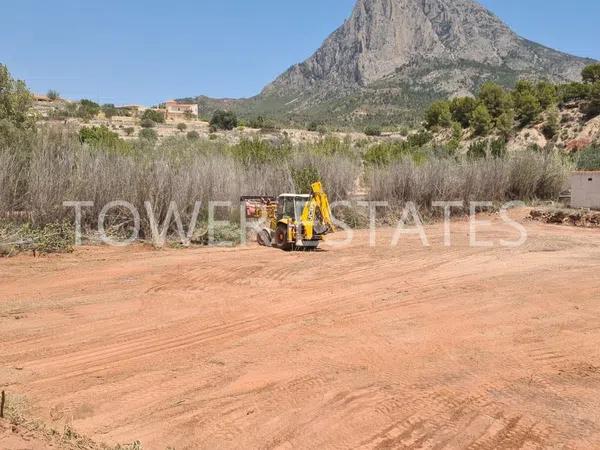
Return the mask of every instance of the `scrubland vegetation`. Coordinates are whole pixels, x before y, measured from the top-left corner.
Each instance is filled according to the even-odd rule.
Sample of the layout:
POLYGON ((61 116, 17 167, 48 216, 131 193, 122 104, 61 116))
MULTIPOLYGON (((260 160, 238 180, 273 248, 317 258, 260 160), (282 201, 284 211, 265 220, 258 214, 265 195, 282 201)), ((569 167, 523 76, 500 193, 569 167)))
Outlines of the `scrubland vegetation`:
MULTIPOLYGON (((364 189, 370 199, 389 201, 392 210, 406 201, 415 201, 424 213, 433 212, 430 202, 448 200, 480 200, 501 202, 510 200, 555 199, 564 187, 569 171, 578 160, 555 151, 532 148, 508 155, 502 138, 474 143, 466 154, 459 152, 453 143, 435 144, 430 131, 408 133, 406 139, 381 141, 366 139, 357 142, 324 134, 317 143, 295 145, 282 134, 278 140, 244 139, 234 146, 218 139, 203 139, 181 127, 179 135, 158 141, 153 128, 145 128, 138 138, 125 141, 106 127, 84 127, 80 130, 63 125, 36 124, 28 112, 32 100, 24 84, 14 81, 3 67, 0 119, 0 214, 4 240, 13 239, 40 251, 54 251, 61 247, 54 241, 64 239, 64 249, 71 249, 72 236, 67 229, 74 220, 74 210, 63 205, 64 201, 90 201, 94 206, 82 208, 84 230, 97 230, 99 214, 105 205, 116 200, 129 202, 143 213, 148 200, 157 219, 162 223, 172 201, 176 203, 184 223, 188 224, 197 201, 201 201, 200 222, 207 219, 209 201, 231 201, 233 217, 241 195, 277 195, 284 192, 308 192, 311 181, 323 180, 332 201, 352 199, 357 190, 364 189)), ((505 110, 504 103, 510 94, 491 86, 485 88, 478 99, 457 99, 450 104, 436 103, 427 118, 429 126, 474 126, 476 110, 495 119, 496 128, 511 110, 505 110)), ((104 227, 116 236, 126 236, 134 221, 129 210, 116 207, 106 217, 104 227)), ((237 120, 232 115, 219 113, 212 124, 219 128, 229 128, 237 120)), ((142 236, 148 236, 151 227, 146 215, 141 214, 142 236)), ((583 161, 596 161, 598 150, 590 149, 583 161)), ((159 121, 159 116, 148 117, 143 120, 159 121)))
POLYGON ((507 157, 492 157, 476 159, 463 158, 459 159, 436 157, 415 160, 408 158, 403 158, 393 162, 388 166, 372 168, 367 174, 370 198, 374 200, 387 199, 394 206, 401 205, 408 201, 413 201, 424 211, 437 212, 430 209, 433 201, 462 201, 466 203, 473 201, 505 202, 513 200, 524 201, 535 199, 556 199, 564 187, 569 171, 569 164, 559 154, 530 151, 525 152, 507 157))
POLYGON ((470 129, 474 136, 485 136, 494 133, 506 140, 518 129, 542 122, 544 134, 548 140, 554 138, 559 129, 558 107, 574 102, 578 102, 578 106, 588 119, 600 115, 600 64, 592 64, 582 71, 582 83, 554 84, 545 81, 535 82, 524 80, 518 81, 514 89, 510 90, 491 82, 487 82, 482 85, 476 97, 458 97, 451 100, 442 100, 432 103, 425 113, 425 121, 428 129, 437 130, 441 128, 470 129))

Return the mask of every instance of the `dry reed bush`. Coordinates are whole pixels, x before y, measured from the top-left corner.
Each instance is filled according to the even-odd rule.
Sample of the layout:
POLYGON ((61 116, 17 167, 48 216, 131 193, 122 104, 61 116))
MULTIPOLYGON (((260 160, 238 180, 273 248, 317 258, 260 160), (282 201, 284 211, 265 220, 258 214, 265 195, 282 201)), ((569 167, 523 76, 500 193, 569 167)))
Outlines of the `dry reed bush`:
POLYGON ((27 186, 26 181, 26 173, 28 169, 29 157, 30 148, 35 135, 29 130, 20 131, 16 130, 8 136, 2 136, 0 131, 0 216, 5 215, 11 215, 15 212, 23 209, 24 205, 24 198, 27 186))
POLYGON ((511 158, 510 191, 514 198, 536 199, 554 199, 564 190, 568 187, 568 178, 573 168, 572 162, 562 157, 559 153, 553 152, 541 152, 530 151, 520 154, 516 154, 511 158))
POLYGON ((72 199, 68 196, 69 187, 73 182, 72 174, 76 166, 78 152, 81 148, 76 136, 67 129, 60 127, 53 127, 44 130, 37 134, 36 138, 31 147, 29 158, 29 164, 25 179, 28 187, 25 196, 26 208, 31 214, 34 224, 41 224, 60 221, 65 217, 62 205, 63 201, 72 199))
POLYGON ((17 157, 16 153, 0 150, 0 211, 8 213, 18 209, 18 199, 21 195, 20 188, 22 178, 23 164, 17 157))
POLYGON ((432 201, 484 201, 501 202, 513 200, 554 199, 563 190, 571 167, 558 153, 525 152, 501 158, 490 158, 473 160, 431 159, 419 165, 409 158, 401 159, 387 166, 374 167, 367 170, 366 182, 371 200, 388 201, 393 206, 399 206, 408 201, 412 201, 426 210, 431 210, 432 201))
MULTIPOLYGON (((361 173, 361 166, 358 159, 339 154, 328 155, 316 154, 309 151, 297 151, 294 155, 293 159, 290 163, 291 169, 296 171, 308 168, 314 169, 315 177, 323 182, 331 201, 346 200, 349 198, 355 188, 356 182, 361 173)), ((294 186, 295 191, 299 193, 307 193, 299 186, 294 186)))
MULTIPOLYGON (((16 209, 26 212, 36 226, 74 219, 74 210, 63 206, 64 201, 91 201, 95 206, 82 208, 84 228, 96 228, 99 215, 105 205, 116 200, 130 202, 141 214, 142 236, 149 236, 150 226, 144 202, 150 201, 156 219, 162 223, 172 201, 176 202, 183 221, 189 223, 197 200, 202 204, 200 220, 206 218, 209 201, 229 201, 236 210, 240 196, 253 194, 274 195, 298 190, 290 173, 294 167, 319 167, 319 173, 333 198, 344 198, 351 190, 360 168, 358 162, 343 155, 317 155, 302 149, 273 149, 274 153, 283 156, 273 160, 265 160, 242 154, 221 143, 201 140, 191 142, 186 139, 170 139, 157 145, 139 142, 124 152, 90 146, 81 143, 74 131, 64 127, 49 127, 40 130, 27 152, 25 163, 17 158, 17 152, 8 147, 0 149, 0 162, 4 163, 0 175, 3 185, 11 188, 3 189, 0 198, 0 213, 8 214, 16 209)), ((116 207, 106 216, 105 227, 125 235, 134 223, 132 214, 125 208, 116 207)), ((268 154, 271 149, 261 144, 261 151, 268 154)))
MULTIPOLYGON (((15 213, 30 220, 35 227, 74 220, 74 210, 63 206, 64 201, 92 201, 95 206, 83 209, 83 227, 89 229, 97 228, 100 211, 108 203, 117 200, 129 202, 136 207, 141 216, 142 236, 149 236, 150 226, 144 202, 151 202, 155 218, 162 224, 172 201, 176 202, 184 223, 189 223, 197 200, 202 202, 200 220, 206 219, 209 201, 230 201, 235 214, 241 195, 278 195, 284 192, 308 192, 310 181, 322 180, 332 201, 348 199, 354 191, 362 171, 359 150, 351 148, 348 143, 327 138, 318 144, 295 147, 284 141, 278 144, 250 141, 233 147, 217 141, 177 139, 168 139, 156 145, 144 141, 135 142, 124 149, 98 148, 81 143, 73 130, 61 126, 41 128, 28 145, 0 146, 0 217, 9 217, 15 213)), ((397 206, 409 200, 429 209, 434 200, 492 201, 542 199, 555 198, 563 188, 569 168, 558 154, 527 151, 507 157, 457 160, 432 156, 417 160, 407 157, 395 161, 386 166, 369 166, 365 173, 365 184, 371 200, 386 200, 397 206)), ((106 218, 105 228, 126 235, 133 224, 132 214, 124 208, 112 208, 106 218)))

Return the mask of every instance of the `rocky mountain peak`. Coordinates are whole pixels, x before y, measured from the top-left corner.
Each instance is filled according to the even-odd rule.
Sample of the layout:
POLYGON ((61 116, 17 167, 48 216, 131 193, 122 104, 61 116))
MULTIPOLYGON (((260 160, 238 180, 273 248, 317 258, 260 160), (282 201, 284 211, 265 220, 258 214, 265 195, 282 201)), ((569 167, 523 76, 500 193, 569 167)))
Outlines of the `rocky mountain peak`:
POLYGON ((429 61, 437 61, 439 65, 464 61, 492 66, 505 66, 511 70, 536 72, 547 69, 548 78, 571 79, 578 77, 581 64, 571 64, 578 59, 537 45, 519 37, 495 15, 474 0, 358 0, 350 18, 324 42, 323 46, 308 60, 293 67, 275 82, 271 87, 275 87, 279 84, 291 84, 295 87, 305 88, 321 83, 365 86, 391 74, 400 72, 407 67, 429 61))
MULTIPOLYGON (((413 119, 433 100, 450 96, 474 94, 484 81, 494 81, 510 88, 521 78, 566 82, 579 80, 582 68, 593 61, 553 50, 520 37, 490 11, 474 0, 358 0, 350 17, 326 39, 320 48, 307 60, 290 68, 264 89, 260 95, 236 104, 238 112, 250 115, 269 115, 302 123, 313 120, 340 123, 395 123, 413 119)), ((208 110, 211 102, 200 102, 208 110)))

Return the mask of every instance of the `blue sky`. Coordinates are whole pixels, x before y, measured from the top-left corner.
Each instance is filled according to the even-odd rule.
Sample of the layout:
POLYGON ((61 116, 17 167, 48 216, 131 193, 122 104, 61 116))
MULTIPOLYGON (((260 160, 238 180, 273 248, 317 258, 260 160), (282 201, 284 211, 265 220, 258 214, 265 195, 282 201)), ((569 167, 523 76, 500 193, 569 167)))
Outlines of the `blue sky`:
MULTIPOLYGON (((171 98, 204 94, 215 97, 241 97, 255 95, 271 80, 291 65, 311 55, 326 37, 349 16, 355 0, 305 0, 292 2, 277 0, 180 0, 174 1, 134 0, 4 0, 0 12, 0 62, 7 65, 15 77, 25 80, 34 92, 44 93, 52 87, 68 98, 90 98, 103 103, 132 103, 153 104, 171 98)), ((597 28, 600 6, 599 0, 578 0, 571 2, 559 0, 480 0, 521 35, 551 47, 579 55, 600 59, 600 48, 597 28)))

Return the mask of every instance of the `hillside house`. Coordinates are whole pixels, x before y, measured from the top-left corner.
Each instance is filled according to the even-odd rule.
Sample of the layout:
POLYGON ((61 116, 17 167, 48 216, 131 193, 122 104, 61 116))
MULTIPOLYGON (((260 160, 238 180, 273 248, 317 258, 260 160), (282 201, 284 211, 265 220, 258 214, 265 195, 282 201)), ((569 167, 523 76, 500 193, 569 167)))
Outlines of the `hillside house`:
POLYGON ((600 171, 580 171, 572 174, 571 179, 571 208, 587 208, 600 210, 600 171))
POLYGON ((166 116, 167 119, 172 119, 183 118, 187 115, 190 115, 197 119, 198 115, 198 105, 189 103, 179 103, 173 100, 165 102, 166 116))

